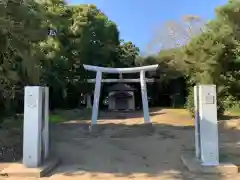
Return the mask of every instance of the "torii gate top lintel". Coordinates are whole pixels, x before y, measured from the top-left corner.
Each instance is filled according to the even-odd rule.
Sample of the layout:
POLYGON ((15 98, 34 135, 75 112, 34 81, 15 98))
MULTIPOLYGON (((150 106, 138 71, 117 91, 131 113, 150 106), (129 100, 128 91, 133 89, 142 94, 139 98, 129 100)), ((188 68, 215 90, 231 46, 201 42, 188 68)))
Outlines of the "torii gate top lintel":
POLYGON ((87 65, 85 64, 83 65, 86 70, 98 72, 107 73, 115 74, 116 73, 135 73, 143 71, 145 72, 146 71, 152 71, 156 70, 159 66, 158 64, 146 66, 135 67, 129 68, 110 68, 97 66, 87 65))

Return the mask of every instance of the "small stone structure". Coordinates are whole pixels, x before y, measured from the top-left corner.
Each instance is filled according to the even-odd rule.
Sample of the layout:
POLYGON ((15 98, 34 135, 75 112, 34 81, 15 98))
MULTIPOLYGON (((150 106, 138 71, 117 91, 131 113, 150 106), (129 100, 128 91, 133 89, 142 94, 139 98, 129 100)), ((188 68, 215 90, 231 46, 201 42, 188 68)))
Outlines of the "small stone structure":
POLYGON ((128 85, 123 83, 120 83, 113 85, 108 88, 108 109, 114 111, 134 111, 135 109, 135 102, 134 91, 135 89, 128 85))

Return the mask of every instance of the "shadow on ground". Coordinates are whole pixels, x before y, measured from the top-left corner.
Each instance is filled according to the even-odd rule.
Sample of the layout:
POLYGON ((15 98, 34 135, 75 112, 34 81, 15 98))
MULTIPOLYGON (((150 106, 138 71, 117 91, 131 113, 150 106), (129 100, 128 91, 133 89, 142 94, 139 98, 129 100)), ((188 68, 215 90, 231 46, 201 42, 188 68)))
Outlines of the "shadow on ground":
MULTIPOLYGON (((86 120, 91 118, 92 109, 75 109, 75 110, 55 111, 53 114, 59 115, 65 119, 65 121, 77 119, 78 120, 86 120)), ((99 114, 99 119, 105 119, 103 120, 111 119, 109 120, 116 119, 124 119, 137 118, 141 118, 143 117, 143 113, 142 110, 134 111, 135 112, 128 111, 130 112, 110 112, 106 110, 107 111, 100 111, 99 114)), ((161 112, 160 109, 161 108, 154 108, 149 111, 150 116, 157 116, 163 114, 165 114, 165 112, 161 112)))
MULTIPOLYGON (((49 176, 59 179, 74 178, 86 180, 87 179, 118 179, 157 179, 178 180, 197 179, 222 180, 226 178, 221 176, 200 175, 189 173, 183 166, 180 160, 180 156, 183 152, 194 151, 194 127, 190 125, 186 125, 189 120, 185 115, 181 116, 165 111, 159 111, 153 110, 151 116, 153 123, 152 128, 143 124, 141 112, 132 113, 132 115, 127 114, 122 118, 110 118, 110 113, 102 112, 101 119, 97 127, 93 132, 89 132, 89 121, 82 120, 85 118, 79 118, 79 112, 77 111, 67 118, 65 123, 51 124, 50 128, 51 136, 51 153, 60 157, 62 161, 61 165, 54 171, 49 176)), ((219 126, 220 148, 221 157, 227 159, 238 159, 240 152, 239 146, 240 132, 237 128, 229 128, 223 123, 231 121, 220 121, 219 126)), ((1 154, 0 162, 9 162, 21 159, 22 149, 22 129, 17 130, 12 130, 0 131, 6 133, 1 135, 1 146, 5 149, 11 149, 1 154), (5 137, 9 138, 6 141, 5 137)), ((234 180, 234 178, 229 179, 234 180)))
POLYGON ((221 121, 222 120, 226 120, 224 121, 229 120, 236 119, 240 119, 240 116, 227 115, 224 115, 220 116, 221 121))
MULTIPOLYGON (((169 173, 176 178, 180 179, 183 170, 179 157, 180 152, 187 149, 187 145, 182 142, 178 131, 182 131, 179 127, 175 127, 155 125, 151 127, 149 127, 142 125, 130 125, 108 123, 106 124, 99 124, 93 132, 89 132, 89 124, 81 121, 72 123, 59 124, 53 127, 52 140, 53 141, 54 153, 61 157, 62 163, 65 167, 68 166, 74 165, 73 171, 68 169, 65 173, 64 168, 60 168, 56 171, 68 176, 87 175, 96 176, 104 174, 110 174, 119 177, 125 177, 132 178, 137 175, 141 175, 147 177, 156 177, 162 173, 169 173), (58 133, 53 132, 61 132, 61 135, 58 133)), ((185 131, 181 132, 181 136, 187 136, 184 138, 188 138, 188 132, 192 128, 184 127, 185 131)))
POLYGON ((169 180, 202 178, 204 179, 219 180, 224 178, 220 176, 206 176, 189 173, 183 166, 180 160, 180 156, 183 152, 192 151, 194 147, 194 129, 190 126, 178 126, 155 124, 152 126, 147 126, 143 124, 133 125, 120 124, 112 123, 98 124, 94 132, 89 132, 89 124, 83 121, 76 121, 52 126, 52 134, 51 134, 53 150, 51 151, 61 157, 62 164, 52 175, 54 176, 58 174, 63 176, 85 178, 121 178, 154 179, 165 178, 169 180))

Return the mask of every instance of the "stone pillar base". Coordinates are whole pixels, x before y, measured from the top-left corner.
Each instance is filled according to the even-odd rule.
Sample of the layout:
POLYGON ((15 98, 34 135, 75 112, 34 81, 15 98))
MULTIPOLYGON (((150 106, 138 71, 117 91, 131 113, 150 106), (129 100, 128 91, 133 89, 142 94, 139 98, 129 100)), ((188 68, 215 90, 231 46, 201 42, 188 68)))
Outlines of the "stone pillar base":
POLYGON ((194 154, 189 152, 191 154, 186 154, 186 153, 181 156, 181 160, 184 165, 190 172, 204 174, 219 174, 224 175, 233 174, 237 174, 238 172, 238 167, 235 165, 231 163, 220 163, 219 165, 213 166, 203 166, 200 161, 195 158, 194 154))
POLYGON ((27 168, 21 163, 13 163, 6 168, 1 171, 0 172, 0 176, 15 177, 32 177, 39 178, 43 177, 57 166, 60 162, 60 160, 56 158, 48 160, 47 161, 42 164, 42 165, 37 168, 27 168))

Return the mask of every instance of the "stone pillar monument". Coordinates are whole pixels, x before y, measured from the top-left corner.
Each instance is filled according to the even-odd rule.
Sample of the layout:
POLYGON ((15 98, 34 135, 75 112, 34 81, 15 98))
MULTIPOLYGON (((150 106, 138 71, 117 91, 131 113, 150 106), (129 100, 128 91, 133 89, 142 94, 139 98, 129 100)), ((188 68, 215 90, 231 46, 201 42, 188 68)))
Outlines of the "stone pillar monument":
POLYGON ((182 163, 186 166, 188 170, 194 173, 202 173, 223 175, 230 174, 238 174, 238 167, 230 162, 219 162, 219 151, 218 132, 217 109, 217 102, 216 85, 198 85, 194 87, 195 124, 195 157, 193 157, 191 153, 188 152, 183 154, 181 157, 182 163))
POLYGON ((50 159, 49 156, 49 87, 33 86, 25 86, 24 105, 24 115, 23 138, 23 158, 22 163, 13 163, 6 168, 0 171, 0 176, 4 175, 20 177, 33 177, 38 178, 42 177, 54 168, 59 162, 58 158, 56 157, 50 159))
POLYGON ((48 103, 49 101, 49 92, 48 87, 33 86, 25 87, 24 108, 24 123, 23 146, 23 165, 28 168, 36 168, 40 166, 44 160, 48 157, 49 149, 49 134, 48 117, 49 111, 48 113, 49 107, 48 103))
POLYGON ((219 165, 219 149, 218 136, 217 113, 217 105, 216 90, 216 86, 214 85, 198 85, 194 87, 195 116, 195 137, 196 157, 201 160, 203 166, 214 166, 219 165))

